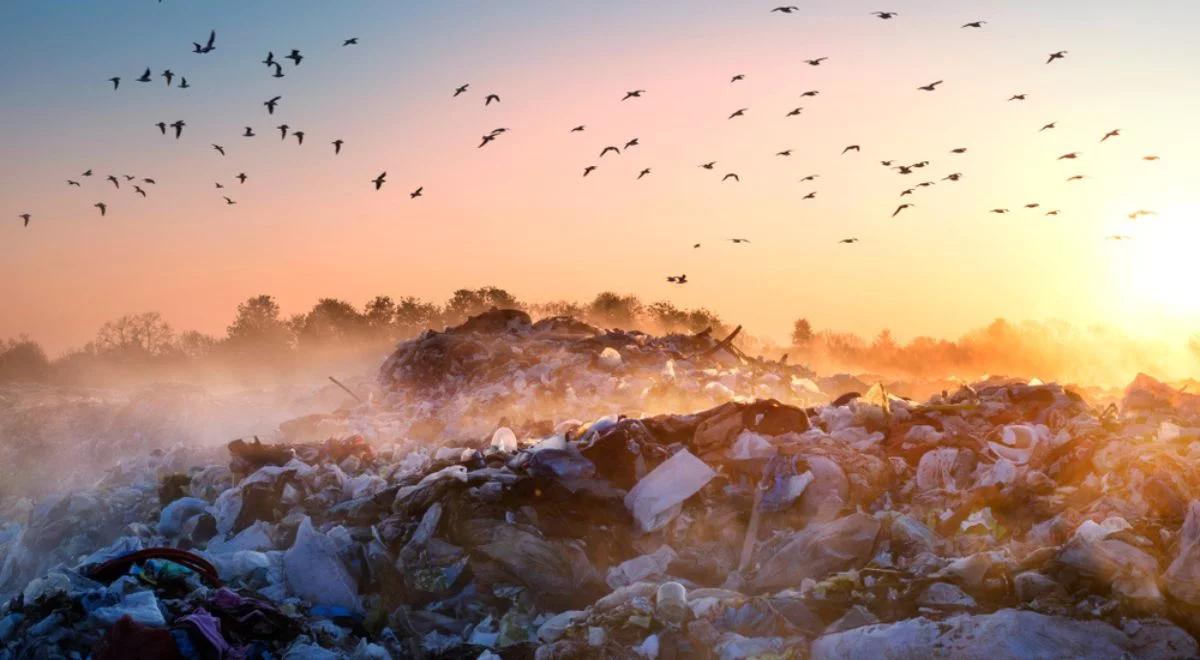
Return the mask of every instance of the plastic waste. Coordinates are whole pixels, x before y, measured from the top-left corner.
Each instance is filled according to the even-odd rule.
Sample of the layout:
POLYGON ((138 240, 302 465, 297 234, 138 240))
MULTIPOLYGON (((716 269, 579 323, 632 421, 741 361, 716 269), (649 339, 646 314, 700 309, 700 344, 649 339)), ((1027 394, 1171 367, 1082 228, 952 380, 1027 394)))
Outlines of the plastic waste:
POLYGON ((684 448, 665 461, 644 477, 624 498, 624 503, 633 515, 643 532, 651 532, 667 524, 678 512, 678 507, 707 484, 717 474, 707 465, 684 448))
POLYGON ((289 587, 294 594, 310 603, 342 606, 353 611, 359 611, 360 605, 356 587, 356 582, 343 563, 338 553, 337 545, 331 538, 314 530, 310 517, 306 516, 300 523, 294 544, 283 556, 283 564, 289 587))

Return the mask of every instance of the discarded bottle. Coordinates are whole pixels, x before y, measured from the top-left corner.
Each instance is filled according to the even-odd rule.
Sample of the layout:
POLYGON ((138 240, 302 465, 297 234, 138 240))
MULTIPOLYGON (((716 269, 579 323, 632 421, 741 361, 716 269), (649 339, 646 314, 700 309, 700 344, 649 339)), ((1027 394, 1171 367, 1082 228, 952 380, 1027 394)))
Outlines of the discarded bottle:
POLYGON ((688 612, 686 588, 682 584, 672 581, 660 585, 656 594, 656 618, 663 622, 675 625, 681 625, 684 621, 688 612))

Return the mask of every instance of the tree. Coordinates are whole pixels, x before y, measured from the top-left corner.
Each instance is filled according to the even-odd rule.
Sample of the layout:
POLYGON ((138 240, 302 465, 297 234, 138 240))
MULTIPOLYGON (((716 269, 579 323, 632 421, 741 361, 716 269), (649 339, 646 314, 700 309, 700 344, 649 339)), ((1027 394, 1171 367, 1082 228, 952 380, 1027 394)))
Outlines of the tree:
POLYGON ((236 349, 247 349, 284 350, 290 347, 292 336, 291 332, 280 316, 280 307, 272 296, 263 294, 248 299, 238 306, 235 321, 227 328, 227 342, 236 349))
POLYGON ((345 301, 333 298, 321 298, 308 314, 297 320, 296 333, 301 345, 338 342, 361 337, 366 326, 366 320, 353 305, 345 301))
POLYGON ((23 381, 39 381, 45 379, 50 373, 50 364, 42 348, 36 342, 23 335, 18 338, 0 342, 0 382, 23 381))
POLYGON ((388 296, 377 296, 365 305, 363 315, 364 321, 373 334, 387 336, 393 335, 395 327, 396 303, 388 296))
POLYGON ((453 324, 461 323, 467 318, 495 308, 502 309, 520 309, 524 306, 511 294, 505 290, 494 286, 486 286, 475 290, 467 289, 456 290, 445 306, 445 314, 447 322, 453 324))
POLYGON ((794 323, 791 339, 793 345, 799 347, 806 347, 810 345, 815 337, 810 322, 804 318, 798 318, 794 323))
POLYGON ((216 337, 192 330, 181 333, 175 343, 178 352, 189 358, 195 359, 207 357, 211 354, 219 342, 216 337))
POLYGON ((595 297, 588 307, 589 318, 598 325, 610 325, 623 328, 633 328, 644 310, 642 304, 636 296, 630 295, 622 296, 613 292, 602 292, 595 297))
POLYGON ((128 359, 161 357, 172 351, 174 335, 170 325, 165 322, 157 312, 149 312, 141 314, 123 316, 113 321, 106 322, 100 329, 92 345, 98 355, 110 355, 128 359))
POLYGON ((394 322, 403 337, 417 334, 436 325, 438 319, 442 316, 442 312, 437 305, 410 296, 402 298, 397 304, 394 316, 394 322))

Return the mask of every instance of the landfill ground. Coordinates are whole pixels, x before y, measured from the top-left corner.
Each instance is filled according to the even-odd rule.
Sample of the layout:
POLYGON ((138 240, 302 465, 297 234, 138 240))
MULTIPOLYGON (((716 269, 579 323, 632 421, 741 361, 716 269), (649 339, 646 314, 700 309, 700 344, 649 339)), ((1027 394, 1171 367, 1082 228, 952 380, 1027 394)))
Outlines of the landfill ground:
MULTIPOLYGON (((4 447, 5 479, 13 483, 48 461, 76 459, 109 467, 84 477, 0 490, 0 658, 372 659, 407 658, 1200 658, 1200 393, 1142 375, 1116 393, 1017 378, 898 385, 849 375, 814 374, 802 365, 745 355, 733 337, 605 331, 566 317, 533 321, 521 311, 493 310, 445 332, 429 332, 399 346, 371 377, 293 399, 295 415, 253 417, 254 431, 213 443, 192 442, 166 426, 142 428, 139 407, 161 400, 174 417, 213 415, 223 405, 156 390, 110 413, 85 397, 40 392, 41 404, 2 401, 7 433, 47 420, 82 436, 102 425, 128 441, 4 447)), ((254 401, 234 413, 252 417, 254 401)))

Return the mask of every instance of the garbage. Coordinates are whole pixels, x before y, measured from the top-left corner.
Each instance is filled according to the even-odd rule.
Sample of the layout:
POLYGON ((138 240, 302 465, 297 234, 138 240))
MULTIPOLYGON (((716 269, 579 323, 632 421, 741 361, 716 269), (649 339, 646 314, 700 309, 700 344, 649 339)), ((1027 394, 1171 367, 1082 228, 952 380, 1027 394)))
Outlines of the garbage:
POLYGON ((1200 410, 1186 392, 1144 376, 1103 402, 1061 385, 1002 378, 944 385, 925 403, 902 397, 910 389, 869 375, 820 378, 804 369, 748 356, 709 333, 657 337, 498 310, 400 345, 378 375, 384 395, 331 413, 309 414, 207 452, 168 450, 131 458, 92 484, 24 502, 0 502, 0 660, 21 657, 351 658, 784 657, 1197 657, 1200 614, 1200 410))

